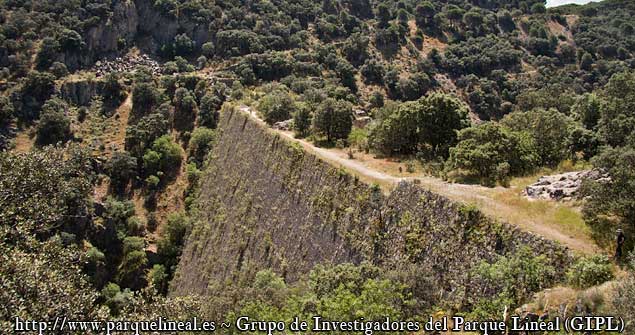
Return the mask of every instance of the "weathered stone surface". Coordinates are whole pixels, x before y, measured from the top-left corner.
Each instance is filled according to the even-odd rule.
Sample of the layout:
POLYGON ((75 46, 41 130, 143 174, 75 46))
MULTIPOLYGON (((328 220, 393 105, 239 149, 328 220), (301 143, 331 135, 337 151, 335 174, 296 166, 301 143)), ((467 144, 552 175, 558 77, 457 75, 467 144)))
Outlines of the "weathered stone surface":
POLYGON ((274 129, 282 130, 284 131, 288 131, 292 130, 293 120, 294 119, 290 119, 288 120, 282 121, 274 123, 275 124, 271 127, 274 129))
POLYGON ((101 93, 103 86, 103 82, 98 80, 87 80, 73 80, 62 83, 60 90, 60 94, 61 98, 70 103, 79 106, 88 106, 93 98, 101 93))
POLYGON ((426 291, 435 297, 428 302, 460 303, 495 294, 496 289, 470 275, 482 261, 492 262, 503 256, 514 255, 521 248, 529 247, 535 255, 545 255, 558 273, 545 281, 553 282, 562 277, 571 260, 567 249, 555 243, 487 218, 477 210, 454 202, 409 183, 402 183, 388 196, 341 170, 326 163, 257 123, 239 111, 222 113, 220 123, 220 139, 211 154, 211 160, 201 179, 201 192, 198 201, 196 223, 186 243, 176 276, 172 283, 172 294, 181 295, 194 293, 212 296, 225 288, 225 282, 250 282, 259 270, 271 268, 291 283, 306 276, 316 264, 327 264, 371 262, 387 270, 413 274, 431 285, 426 291))
POLYGON ((141 66, 149 68, 153 75, 157 76, 161 74, 162 68, 159 63, 148 56, 148 55, 143 54, 141 55, 128 55, 121 57, 117 57, 110 60, 101 60, 96 62, 91 71, 93 71, 97 77, 101 77, 110 73, 127 73, 136 71, 141 66))
POLYGON ((610 180, 608 175, 600 170, 594 169, 560 174, 540 177, 538 181, 531 185, 527 186, 523 192, 526 197, 532 199, 536 199, 562 201, 568 201, 580 198, 579 189, 583 181, 587 179, 601 182, 610 180))

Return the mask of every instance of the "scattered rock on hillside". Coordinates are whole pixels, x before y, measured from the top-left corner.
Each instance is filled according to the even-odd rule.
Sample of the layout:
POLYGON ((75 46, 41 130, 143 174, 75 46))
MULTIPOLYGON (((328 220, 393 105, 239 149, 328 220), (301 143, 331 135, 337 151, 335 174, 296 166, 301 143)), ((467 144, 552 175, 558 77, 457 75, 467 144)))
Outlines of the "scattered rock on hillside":
POLYGON ((292 130, 293 120, 294 119, 291 119, 287 120, 274 123, 273 128, 279 130, 285 131, 289 131, 292 130))
POLYGON ((535 183, 526 187, 523 193, 528 199, 537 199, 561 201, 577 200, 580 196, 578 191, 583 181, 587 179, 599 181, 609 181, 610 179, 607 173, 597 169, 589 170, 579 171, 547 176, 543 176, 535 183))
POLYGON ((134 55, 128 55, 110 60, 105 60, 97 61, 92 70, 94 71, 96 76, 99 77, 112 73, 131 72, 135 71, 138 67, 143 66, 149 68, 153 75, 156 76, 160 75, 162 71, 161 65, 156 61, 152 59, 147 55, 143 54, 138 56, 134 55))

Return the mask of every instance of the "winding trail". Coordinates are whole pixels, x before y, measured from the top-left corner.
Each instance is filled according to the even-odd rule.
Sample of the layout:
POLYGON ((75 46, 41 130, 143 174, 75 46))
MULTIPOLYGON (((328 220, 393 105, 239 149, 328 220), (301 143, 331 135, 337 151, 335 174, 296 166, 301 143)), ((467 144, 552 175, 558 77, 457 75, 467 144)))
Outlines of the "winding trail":
MULTIPOLYGON (((349 158, 345 152, 317 147, 306 140, 295 138, 291 132, 278 130, 269 127, 257 114, 252 108, 243 105, 238 107, 240 111, 251 116, 254 120, 271 131, 289 140, 300 144, 308 152, 312 153, 335 166, 341 167, 350 173, 369 183, 375 183, 381 186, 383 190, 389 192, 401 181, 412 181, 429 190, 447 197, 455 201, 476 205, 486 215, 514 225, 524 230, 561 243, 577 253, 582 254, 593 254, 601 251, 587 233, 574 232, 564 226, 545 221, 542 213, 537 214, 522 207, 515 206, 513 201, 500 201, 507 199, 519 201, 520 189, 499 187, 490 188, 479 185, 452 183, 447 182, 438 178, 422 175, 417 175, 410 177, 399 177, 380 171, 368 166, 365 162, 349 158)), ((545 202, 548 210, 553 211, 564 205, 545 202)), ((529 200, 521 199, 520 201, 530 202, 529 200)))

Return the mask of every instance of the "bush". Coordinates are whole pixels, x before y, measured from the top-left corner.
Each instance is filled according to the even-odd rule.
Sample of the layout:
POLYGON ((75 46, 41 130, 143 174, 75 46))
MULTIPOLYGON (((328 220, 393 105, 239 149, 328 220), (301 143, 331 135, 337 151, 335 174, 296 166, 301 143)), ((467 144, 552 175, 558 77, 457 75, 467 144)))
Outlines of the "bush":
POLYGON ((610 280, 614 278, 613 271, 613 267, 606 255, 594 255, 579 259, 569 270, 567 273, 567 277, 569 284, 577 288, 586 288, 598 285, 610 280))
POLYGON ((523 247, 515 254, 499 258, 496 262, 490 264, 484 261, 475 269, 475 280, 480 280, 489 287, 489 291, 497 294, 496 299, 485 298, 478 301, 473 308, 472 315, 475 319, 488 319, 500 314, 504 307, 517 305, 525 299, 529 298, 529 294, 540 290, 554 283, 556 270, 548 264, 547 256, 535 256, 529 247, 523 247))

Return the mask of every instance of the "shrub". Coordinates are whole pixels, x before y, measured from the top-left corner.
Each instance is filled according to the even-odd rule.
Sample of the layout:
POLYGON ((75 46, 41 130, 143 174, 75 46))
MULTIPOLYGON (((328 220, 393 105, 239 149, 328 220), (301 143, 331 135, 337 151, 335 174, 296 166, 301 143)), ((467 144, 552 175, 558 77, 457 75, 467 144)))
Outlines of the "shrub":
POLYGON ((594 255, 589 257, 581 258, 571 267, 567 273, 567 277, 569 284, 577 288, 586 288, 598 285, 610 280, 613 279, 613 267, 606 255, 594 255))
POLYGON ((472 312, 474 318, 486 319, 494 317, 500 313, 505 307, 519 304, 531 294, 551 285, 555 279, 555 269, 549 265, 546 255, 535 256, 529 247, 523 247, 515 254, 500 258, 492 264, 483 261, 475 270, 476 280, 480 280, 490 288, 489 292, 497 293, 494 298, 482 298, 475 305, 472 312))

